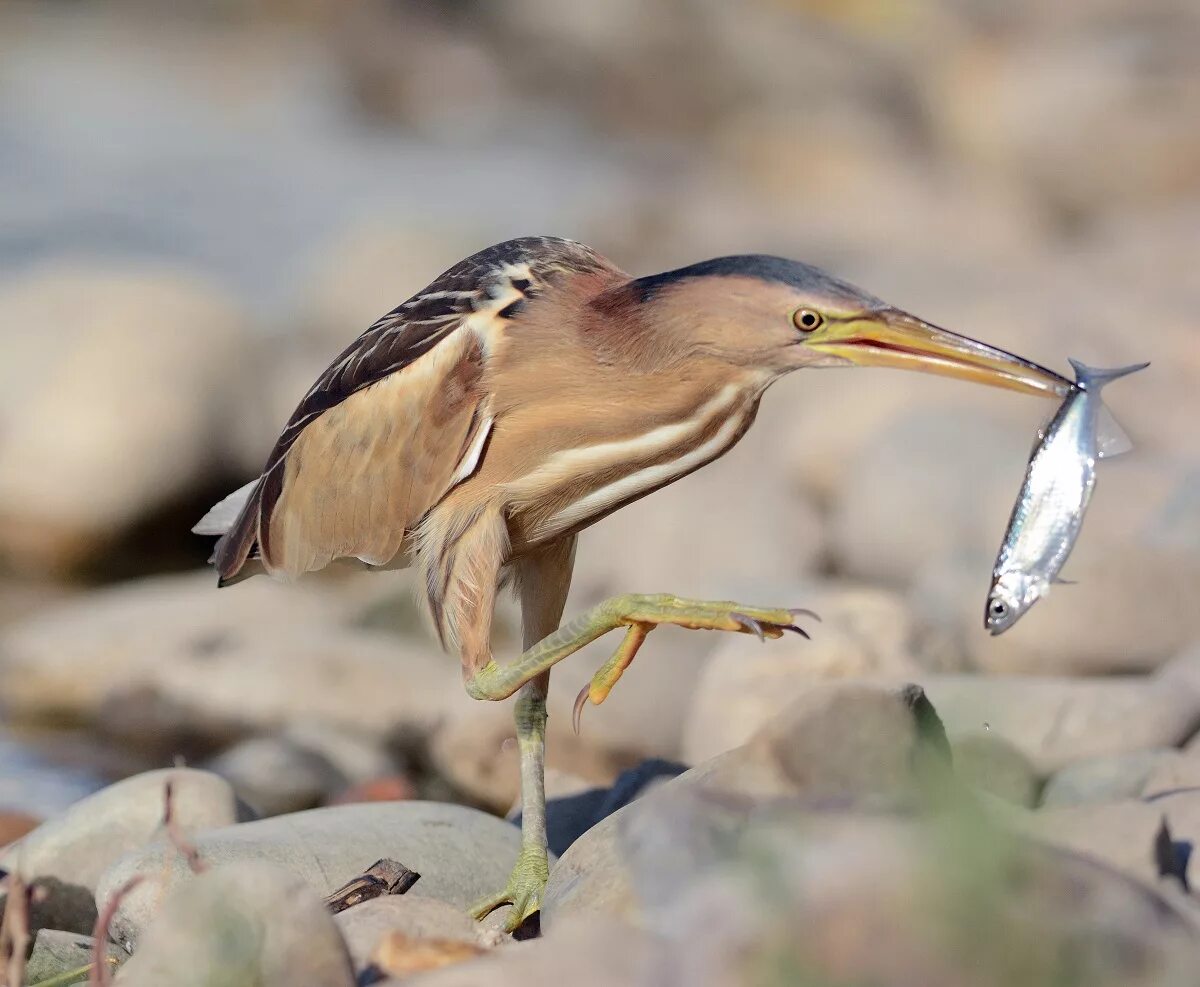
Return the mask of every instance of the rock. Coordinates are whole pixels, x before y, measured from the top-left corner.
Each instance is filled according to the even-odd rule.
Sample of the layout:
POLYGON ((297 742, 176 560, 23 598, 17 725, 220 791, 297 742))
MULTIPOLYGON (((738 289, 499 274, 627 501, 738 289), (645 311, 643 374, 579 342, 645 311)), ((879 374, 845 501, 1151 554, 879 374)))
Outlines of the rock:
POLYGON ((484 954, 485 950, 476 944, 459 940, 429 937, 418 938, 396 929, 383 937, 371 955, 370 971, 402 979, 417 973, 455 965, 475 958, 484 954))
POLYGON ((1028 758, 1011 742, 1001 737, 982 733, 959 737, 953 745, 953 762, 956 775, 971 784, 998 797, 1021 806, 1032 807, 1037 800, 1039 781, 1028 758))
MULTIPOLYGON (((259 860, 284 868, 322 895, 328 894, 384 856, 394 859, 422 875, 406 896, 437 898, 460 908, 504 886, 520 845, 520 832, 509 823, 465 806, 412 801, 335 806, 270 818, 200 834, 193 841, 202 861, 213 867, 259 860)), ((126 943, 136 940, 154 914, 163 891, 191 879, 186 863, 175 854, 164 855, 162 847, 149 847, 125 856, 104 874, 95 897, 101 903, 135 873, 147 878, 124 899, 110 930, 115 941, 126 943)))
POLYGON ((1179 757, 1181 752, 1171 748, 1157 748, 1083 760, 1068 765, 1051 776, 1044 787, 1041 803, 1045 808, 1060 807, 1089 803, 1112 802, 1135 798, 1144 792, 1150 777, 1179 757))
MULTIPOLYGON (((173 815, 181 833, 192 835, 214 828, 230 826, 242 819, 235 795, 227 782, 211 773, 185 768, 151 771, 120 781, 82 800, 60 816, 50 820, 7 849, 0 858, 0 867, 20 871, 27 881, 48 882, 49 897, 43 906, 42 923, 72 932, 90 932, 97 914, 92 900, 102 873, 123 855, 149 847, 161 838, 166 783, 173 785, 173 815)), ((160 843, 145 851, 161 858, 164 851, 160 843)))
POLYGON ((1200 743, 1194 738, 1182 751, 1172 751, 1169 756, 1160 757, 1147 767, 1144 783, 1136 793, 1149 798, 1187 789, 1200 789, 1200 743))
MULTIPOLYGON (((26 968, 25 983, 36 985, 43 981, 85 968, 92 963, 95 940, 89 935, 44 928, 36 932, 26 968)), ((109 945, 106 950, 109 961, 114 967, 127 956, 117 946, 109 945)), ((85 972, 75 981, 59 981, 63 983, 84 983, 89 975, 85 972)))
MULTIPOLYGON (((584 921, 565 922, 543 937, 493 951, 478 960, 454 964, 419 977, 422 987, 476 987, 482 983, 492 987, 555 987, 569 981, 574 987, 646 987, 661 982, 665 952, 662 943, 643 932, 601 915, 584 921)), ((392 987, 408 980, 390 979, 380 982, 380 987, 392 987)))
POLYGON ((237 371, 248 346, 245 319, 217 289, 194 275, 153 265, 108 262, 47 264, 6 282, 0 290, 0 326, 6 327, 4 368, 0 372, 0 418, 22 421, 21 427, 6 429, 0 441, 0 553, 20 569, 33 572, 65 571, 96 557, 113 538, 151 510, 184 493, 217 466, 213 453, 233 415, 232 399, 245 380, 237 371), (114 388, 113 381, 127 378, 132 366, 137 368, 138 387, 114 388))
POLYGON ((377 739, 401 728, 425 735, 445 716, 447 698, 462 696, 457 667, 431 643, 405 642, 387 634, 336 626, 354 606, 312 583, 288 587, 260 578, 218 593, 209 573, 151 579, 103 590, 39 613, 0 638, 0 684, 11 715, 27 718, 67 717, 89 723, 141 747, 156 743, 168 757, 185 739, 197 744, 312 722, 377 739))
MULTIPOLYGON (((505 812, 514 803, 520 792, 519 760, 511 704, 482 703, 464 698, 455 700, 455 711, 451 718, 432 738, 430 753, 434 769, 472 802, 485 806, 496 812, 505 812)), ((618 772, 618 759, 591 740, 588 730, 581 736, 572 731, 569 717, 551 716, 547 726, 546 768, 565 772, 601 785, 609 784, 618 772)))
MULTIPOLYGON (((552 853, 561 856, 577 838, 600 821, 659 785, 687 770, 686 765, 651 758, 620 774, 612 786, 599 788, 591 786, 572 776, 565 776, 560 772, 548 773, 546 780, 546 823, 548 846, 552 853)), ((521 807, 518 800, 508 816, 517 826, 521 825, 521 807)))
MULTIPOLYGON (((349 950, 356 971, 362 971, 371 961, 373 953, 389 933, 398 932, 412 940, 427 940, 450 941, 475 947, 480 945, 480 928, 462 908, 434 898, 405 895, 384 896, 363 902, 336 915, 335 919, 349 950)), ((397 973, 384 964, 379 964, 387 973, 397 973)))
POLYGON ((797 599, 820 615, 822 621, 800 620, 812 634, 812 641, 793 636, 764 643, 750 637, 727 635, 702 671, 684 731, 683 759, 695 764, 740 744, 817 681, 865 677, 918 677, 921 669, 908 646, 913 626, 901 599, 887 591, 849 586, 797 592, 797 599))
POLYGON ((263 736, 244 740, 208 762, 204 767, 230 782, 238 796, 261 816, 271 816, 315 807, 321 804, 329 794, 341 788, 346 781, 331 764, 319 755, 278 736, 263 736))
POLYGON ((1189 688, 1181 688, 1160 676, 1145 677, 1133 676, 1098 679, 1005 676, 931 675, 920 680, 952 737, 977 733, 985 729, 1010 741, 1028 757, 1038 775, 1048 775, 1078 760, 1176 745, 1189 737, 1200 723, 1200 697, 1189 688))
POLYGON ((1017 982, 1086 985, 1183 985, 1199 957, 1194 925, 1172 899, 1104 866, 1073 854, 1011 839, 969 813, 927 823, 883 817, 839 817, 799 821, 784 814, 755 825, 742 839, 757 852, 697 882, 658 916, 656 924, 669 938, 678 982, 747 983, 764 956, 770 956, 777 970, 801 971, 812 983, 884 983, 901 987, 936 984, 986 985, 1017 982))
POLYGON ((868 811, 909 806, 921 782, 946 765, 945 738, 937 738, 936 714, 924 709, 920 724, 913 707, 921 705, 919 691, 902 698, 893 691, 855 683, 820 683, 766 725, 747 744, 707 760, 604 819, 575 841, 551 872, 543 905, 544 923, 551 926, 563 917, 599 913, 638 922, 644 902, 668 900, 699 874, 725 861, 756 808, 787 800, 820 809, 856 807, 868 811))
POLYGON ((999 542, 1028 457, 1030 437, 982 412, 941 407, 897 413, 859 453, 832 505, 831 527, 834 561, 839 571, 853 577, 906 585, 916 569, 935 559, 950 559, 961 553, 993 554, 999 542), (896 505, 903 505, 902 524, 898 518, 896 505))
POLYGON ((168 897, 133 957, 123 967, 115 980, 117 987, 160 987, 166 983, 186 987, 213 987, 233 983, 259 984, 263 987, 289 987, 301 983, 309 987, 354 987, 355 979, 349 956, 333 918, 318 895, 300 879, 280 867, 257 861, 243 861, 236 867, 218 867, 177 887, 168 897))
POLYGON ((1145 882, 1154 883, 1160 878, 1154 855, 1155 839, 1165 814, 1163 808, 1138 800, 1126 800, 1117 802, 1098 804, 1085 804, 1045 809, 1029 817, 1027 831, 1046 841, 1093 857, 1145 882))

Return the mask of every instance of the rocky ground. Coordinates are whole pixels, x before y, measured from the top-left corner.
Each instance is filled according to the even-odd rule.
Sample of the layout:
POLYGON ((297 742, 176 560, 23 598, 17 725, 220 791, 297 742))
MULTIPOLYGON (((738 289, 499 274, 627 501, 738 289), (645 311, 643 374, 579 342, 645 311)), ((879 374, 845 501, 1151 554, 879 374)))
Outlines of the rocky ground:
MULTIPOLYGON (((122 985, 587 984, 1019 985, 1192 985, 1200 962, 1200 926, 1189 853, 1200 836, 1200 348, 1196 340, 1200 211, 1200 20, 1189 2, 962 3, 639 3, 383 4, 198 4, 187 19, 132 0, 108 5, 5 4, 0 14, 0 841, 9 878, 0 960, 29 947, 26 983, 76 983, 97 962, 122 985), (474 703, 424 627, 408 574, 335 569, 288 587, 257 579, 217 593, 190 525, 212 502, 253 475, 299 394, 353 334, 458 258, 502 237, 536 231, 577 236, 639 274, 735 250, 773 251, 820 263, 919 315, 1065 370, 1067 355, 1106 367, 1151 359, 1151 369, 1105 393, 1137 449, 1105 464, 1064 585, 999 639, 980 628, 989 572, 1045 404, 901 372, 800 373, 771 390, 753 430, 725 459, 583 533, 568 613, 618 592, 649 591, 810 607, 822 615, 810 641, 657 630, 608 701, 571 730, 571 701, 616 643, 602 639, 554 671, 547 753, 554 863, 537 937, 517 940, 465 918, 467 902, 502 885, 516 848, 517 757, 508 705, 474 703), (421 874, 414 886, 334 912, 324 898, 386 857, 421 874)), ((519 618, 506 600, 494 642, 498 656, 515 654, 519 618)))

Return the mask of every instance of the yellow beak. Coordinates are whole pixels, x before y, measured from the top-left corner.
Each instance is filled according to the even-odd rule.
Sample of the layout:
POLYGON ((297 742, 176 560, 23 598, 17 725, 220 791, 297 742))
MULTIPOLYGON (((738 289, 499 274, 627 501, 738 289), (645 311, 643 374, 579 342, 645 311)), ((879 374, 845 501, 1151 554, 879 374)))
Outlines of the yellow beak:
POLYGON ((851 318, 830 320, 805 339, 803 345, 816 352, 861 366, 883 366, 933 373, 1041 396, 1065 396, 1072 386, 1071 382, 1050 370, 1015 355, 929 324, 900 310, 887 309, 851 318))

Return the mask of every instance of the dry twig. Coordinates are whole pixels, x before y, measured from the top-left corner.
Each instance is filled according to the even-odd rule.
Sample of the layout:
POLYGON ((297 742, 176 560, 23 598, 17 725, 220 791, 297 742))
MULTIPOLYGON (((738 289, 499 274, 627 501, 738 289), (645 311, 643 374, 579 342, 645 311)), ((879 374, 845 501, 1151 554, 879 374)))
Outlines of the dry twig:
POLYGON ((109 940, 109 928, 124 897, 143 881, 143 875, 134 875, 113 893, 98 916, 93 932, 94 937, 92 963, 88 983, 91 987, 107 987, 111 982, 110 962, 107 953, 107 944, 109 940))
POLYGON ((193 874, 201 874, 207 870, 207 866, 201 858, 198 850, 186 837, 180 829, 174 817, 174 790, 172 780, 166 780, 164 788, 164 808, 163 825, 171 842, 184 857, 193 874))
POLYGON ((405 894, 421 876, 393 859, 383 858, 372 865, 367 870, 324 898, 324 902, 331 912, 336 914, 364 901, 381 896, 405 894))

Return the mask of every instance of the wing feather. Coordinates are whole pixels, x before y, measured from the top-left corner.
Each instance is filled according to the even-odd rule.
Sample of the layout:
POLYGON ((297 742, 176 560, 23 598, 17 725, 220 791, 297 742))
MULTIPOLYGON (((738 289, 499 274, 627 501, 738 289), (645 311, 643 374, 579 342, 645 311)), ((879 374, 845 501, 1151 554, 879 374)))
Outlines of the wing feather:
POLYGON ((356 557, 374 565, 388 565, 402 550, 406 535, 452 486, 473 475, 484 455, 492 421, 482 378, 499 328, 520 308, 519 301, 534 296, 560 273, 612 269, 599 255, 575 241, 529 236, 490 247, 453 266, 421 292, 378 320, 336 358, 302 399, 273 448, 261 478, 238 493, 247 499, 236 519, 225 528, 230 509, 212 512, 202 521, 204 532, 224 531, 212 557, 223 583, 237 578, 249 559, 260 557, 267 572, 291 576, 322 567, 337 557, 356 557))

